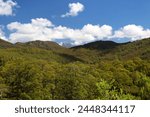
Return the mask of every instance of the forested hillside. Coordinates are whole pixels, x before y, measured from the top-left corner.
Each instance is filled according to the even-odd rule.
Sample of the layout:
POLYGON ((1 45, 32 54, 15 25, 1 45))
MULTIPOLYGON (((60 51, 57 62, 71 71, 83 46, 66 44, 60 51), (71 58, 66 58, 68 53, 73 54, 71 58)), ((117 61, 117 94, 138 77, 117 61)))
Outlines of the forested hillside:
POLYGON ((56 43, 52 42, 33 41, 33 42, 11 44, 11 43, 0 40, 0 99, 19 99, 17 100, 24 99, 22 100, 31 99, 56 100, 73 99, 77 100, 88 99, 104 99, 108 100, 117 99, 150 99, 150 38, 145 39, 133 42, 119 44, 114 42, 108 41, 99 41, 71 48, 62 47, 56 43))

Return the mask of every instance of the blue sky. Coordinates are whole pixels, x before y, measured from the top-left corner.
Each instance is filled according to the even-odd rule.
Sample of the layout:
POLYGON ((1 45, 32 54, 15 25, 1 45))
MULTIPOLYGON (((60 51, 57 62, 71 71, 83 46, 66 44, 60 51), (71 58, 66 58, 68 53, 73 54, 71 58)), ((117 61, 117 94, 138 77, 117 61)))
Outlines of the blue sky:
MULTIPOLYGON (((124 42, 126 39, 132 41, 148 37, 150 36, 150 7, 150 0, 9 0, 17 4, 14 5, 10 4, 12 12, 8 14, 2 13, 1 8, 0 9, 0 36, 10 41, 14 42, 21 41, 23 42, 35 40, 37 39, 32 39, 37 36, 45 38, 40 40, 47 40, 54 41, 59 40, 59 43, 65 39, 72 41, 76 45, 98 40, 105 40, 109 39, 111 40, 115 40, 119 42, 124 42), (22 32, 24 25, 30 24, 32 27, 32 19, 37 21, 41 23, 42 21, 45 22, 50 21, 54 26, 47 25, 41 30, 46 29, 44 30, 51 29, 48 31, 57 34, 53 36, 44 35, 39 36, 39 33, 44 33, 39 31, 37 32, 28 32, 28 34, 34 33, 34 37, 29 37, 22 32), (77 7, 77 3, 81 4, 84 7, 76 11, 77 14, 74 16, 70 14, 71 8, 69 5, 74 3, 77 7), (60 16, 64 15, 68 13, 69 15, 65 17, 60 16), (65 33, 72 32, 69 36, 65 33), (14 25, 14 21, 15 22, 19 23, 14 25), (82 37, 79 35, 85 35, 82 37), (19 35, 23 35, 22 37, 19 35), (76 39, 72 38, 76 37, 76 39), (87 38, 88 39, 82 39, 87 38)), ((0 0, 6 3, 8 0, 0 0)))

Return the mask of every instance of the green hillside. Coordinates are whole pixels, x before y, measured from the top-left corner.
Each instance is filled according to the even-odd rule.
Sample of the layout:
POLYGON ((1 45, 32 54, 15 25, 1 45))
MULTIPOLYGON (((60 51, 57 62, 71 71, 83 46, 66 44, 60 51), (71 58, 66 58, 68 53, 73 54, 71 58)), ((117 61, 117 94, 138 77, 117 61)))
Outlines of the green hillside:
POLYGON ((19 43, 13 44, 0 40, 0 99, 42 99, 46 100, 57 99, 70 99, 68 100, 77 99, 81 100, 84 99, 145 99, 150 99, 150 38, 128 43, 124 43, 120 44, 114 42, 108 41, 100 41, 94 42, 80 46, 74 47, 69 49, 61 46, 54 42, 44 41, 36 41, 24 43, 19 43))
POLYGON ((12 44, 1 39, 0 40, 0 48, 6 48, 13 47, 13 44, 12 44))

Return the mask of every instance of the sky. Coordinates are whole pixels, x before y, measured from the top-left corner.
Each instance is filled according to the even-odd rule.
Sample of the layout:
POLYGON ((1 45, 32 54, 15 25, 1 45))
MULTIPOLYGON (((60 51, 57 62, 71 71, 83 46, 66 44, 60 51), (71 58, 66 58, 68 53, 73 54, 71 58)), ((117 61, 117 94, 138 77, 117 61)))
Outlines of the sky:
POLYGON ((134 41, 149 37, 150 37, 150 0, 0 0, 0 38, 13 43, 20 42, 25 42, 38 40, 45 41, 54 41, 60 44, 65 43, 70 43, 74 45, 78 45, 100 40, 110 40, 115 41, 120 43, 130 41, 134 41))

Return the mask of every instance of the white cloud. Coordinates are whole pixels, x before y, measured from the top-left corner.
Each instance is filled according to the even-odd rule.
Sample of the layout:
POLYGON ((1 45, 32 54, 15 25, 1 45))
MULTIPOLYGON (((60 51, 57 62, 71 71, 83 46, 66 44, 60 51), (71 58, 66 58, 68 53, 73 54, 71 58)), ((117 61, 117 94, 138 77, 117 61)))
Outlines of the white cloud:
POLYGON ((107 25, 105 25, 101 26, 97 25, 88 24, 84 26, 82 30, 85 34, 87 34, 91 35, 96 38, 101 39, 112 35, 112 27, 107 25))
POLYGON ((81 12, 84 10, 84 5, 78 2, 76 3, 70 3, 69 6, 69 10, 70 8, 69 12, 68 12, 65 14, 61 15, 61 17, 67 17, 72 16, 76 16, 81 12))
POLYGON ((13 15, 13 8, 18 5, 16 4, 18 3, 11 1, 13 0, 0 0, 0 15, 4 15, 8 16, 9 15, 13 15))
POLYGON ((133 24, 131 25, 127 25, 120 29, 116 31, 115 32, 114 36, 112 37, 117 38, 128 38, 132 41, 138 40, 143 38, 147 38, 150 37, 150 29, 145 29, 141 26, 138 26, 133 24))
MULTIPOLYGON (((39 40, 44 41, 54 41, 59 40, 59 42, 60 42, 65 39, 70 40, 71 43, 72 41, 72 44, 77 45, 88 43, 93 41, 102 40, 110 40, 116 38, 127 38, 131 41, 138 40, 143 38, 150 37, 150 29, 145 29, 141 26, 131 25, 127 25, 123 27, 118 30, 113 30, 111 26, 107 25, 101 25, 103 26, 98 25, 94 25, 90 24, 85 25, 80 29, 76 29, 70 28, 63 26, 59 25, 59 26, 54 25, 52 22, 47 19, 41 18, 37 18, 35 19, 31 19, 31 22, 29 23, 25 23, 23 24, 19 22, 13 22, 7 25, 7 27, 11 32, 9 36, 9 40, 14 43, 19 42, 23 42, 39 40)), ((0 34, 4 37, 5 37, 3 32, 1 30, 0 34)))
POLYGON ((38 40, 42 40, 44 41, 50 39, 49 36, 50 33, 51 35, 51 28, 49 28, 53 26, 53 24, 49 20, 41 18, 36 18, 38 19, 33 19, 32 18, 31 23, 22 24, 18 22, 13 22, 7 25, 7 28, 11 31, 12 31, 14 32, 10 34, 9 39, 12 40, 10 41, 14 43, 15 42, 24 42, 38 40))
POLYGON ((0 39, 7 40, 5 36, 5 34, 2 29, 3 29, 3 26, 0 25, 0 39))
POLYGON ((30 23, 21 24, 20 22, 13 22, 7 25, 7 27, 11 32, 11 34, 9 36, 9 40, 14 43, 17 42, 24 42, 38 40, 47 41, 45 40, 52 41, 64 39, 69 39, 77 45, 81 44, 86 43, 100 39, 105 39, 112 34, 112 27, 107 25, 103 25, 103 26, 88 24, 82 27, 84 28, 80 29, 74 29, 63 26, 54 26, 51 21, 42 18, 38 18, 36 19, 32 19, 30 23))
POLYGON ((42 18, 35 18, 37 19, 32 19, 31 21, 33 25, 40 27, 48 27, 53 26, 52 22, 46 19, 42 18))

